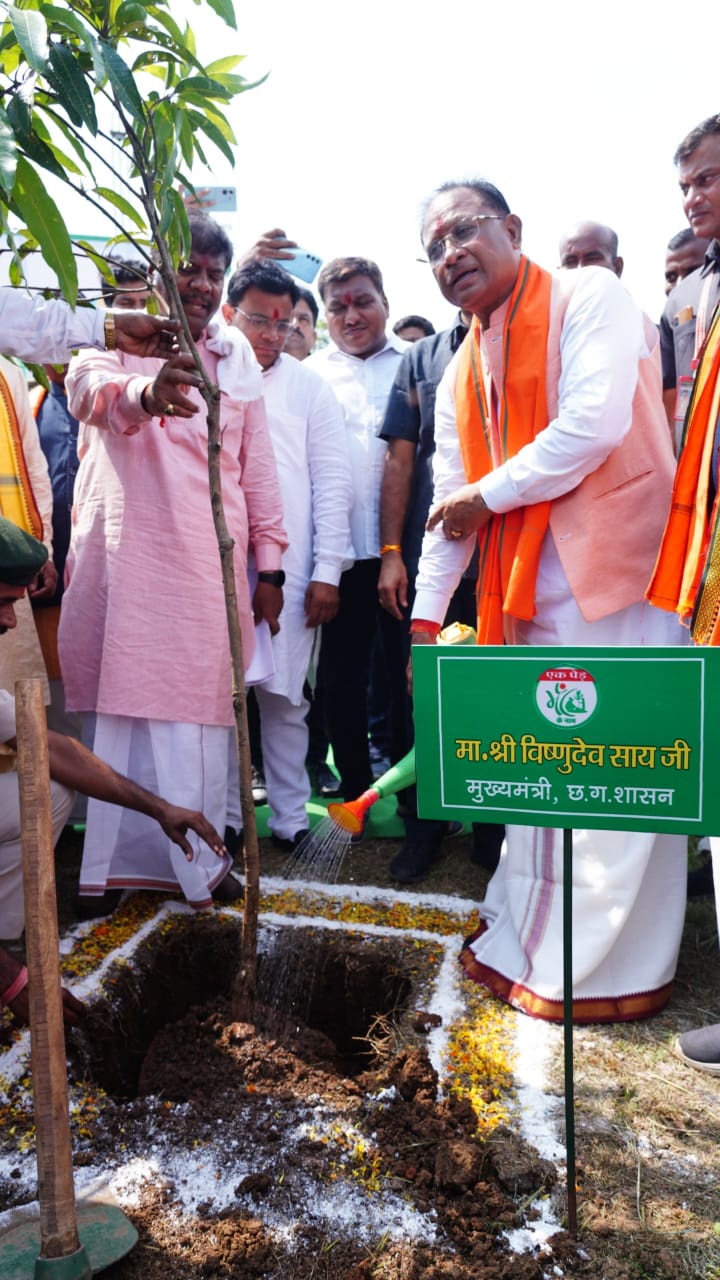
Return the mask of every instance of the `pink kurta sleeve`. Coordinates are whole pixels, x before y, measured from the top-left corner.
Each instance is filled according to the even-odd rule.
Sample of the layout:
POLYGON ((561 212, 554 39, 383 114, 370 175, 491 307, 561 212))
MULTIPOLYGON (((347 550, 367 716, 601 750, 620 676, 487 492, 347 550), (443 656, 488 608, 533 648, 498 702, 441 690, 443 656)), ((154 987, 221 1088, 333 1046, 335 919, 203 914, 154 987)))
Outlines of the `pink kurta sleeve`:
POLYGON ((81 352, 71 361, 66 378, 69 411, 81 422, 108 429, 116 434, 134 434, 152 419, 142 407, 141 396, 143 391, 153 380, 154 375, 163 362, 147 360, 148 373, 133 372, 125 367, 121 353, 91 350, 81 352))
POLYGON ((280 570, 283 550, 289 545, 283 523, 283 508, 274 455, 268 429, 263 398, 246 403, 241 455, 241 483, 245 498, 248 516, 249 542, 254 551, 258 569, 262 571, 280 570))

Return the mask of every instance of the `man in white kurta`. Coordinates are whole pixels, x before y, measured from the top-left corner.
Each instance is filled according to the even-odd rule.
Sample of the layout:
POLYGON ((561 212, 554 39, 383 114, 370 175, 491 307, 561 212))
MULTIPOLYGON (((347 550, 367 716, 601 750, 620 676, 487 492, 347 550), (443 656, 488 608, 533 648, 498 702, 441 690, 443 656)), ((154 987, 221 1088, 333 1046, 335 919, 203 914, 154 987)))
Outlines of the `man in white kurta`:
POLYGON ((308 829, 306 806, 311 794, 305 766, 308 738, 306 719, 308 704, 302 692, 321 625, 335 616, 340 575, 352 560, 349 517, 352 497, 350 466, 342 409, 322 378, 282 350, 299 292, 291 277, 272 262, 250 262, 234 274, 228 286, 228 300, 223 309, 227 321, 245 333, 262 368, 265 405, 282 497, 288 544, 282 560, 284 603, 279 632, 272 640, 275 675, 254 687, 259 706, 264 767, 271 813, 269 825, 277 843, 294 843, 308 829))
MULTIPOLYGON (((477 318, 472 331, 484 385, 492 468, 472 483, 461 454, 462 418, 456 412, 456 397, 463 371, 460 353, 452 362, 439 389, 436 408, 435 495, 419 569, 413 626, 416 642, 431 641, 480 531, 497 517, 549 502, 549 524, 542 540, 530 616, 522 620, 504 608, 504 633, 507 643, 540 645, 681 644, 682 632, 643 600, 645 576, 651 571, 672 477, 672 449, 663 419, 655 334, 646 329, 640 312, 611 272, 590 268, 551 279, 548 332, 540 337, 547 389, 547 423, 511 456, 504 456, 498 423, 503 408, 510 346, 508 324, 512 309, 522 305, 520 225, 497 190, 481 183, 440 189, 427 208, 422 237, 442 291, 477 318)), ((575 834, 573 869, 574 949, 573 992, 575 1017, 586 1022, 642 1017, 665 1004, 676 965, 684 913, 685 843, 682 837, 614 832, 579 832, 575 834)), ((546 1019, 562 1017, 562 833, 508 826, 506 849, 481 906, 482 928, 465 945, 461 958, 468 974, 520 1008, 546 1019)))
POLYGON ((341 576, 339 611, 323 635, 323 665, 328 726, 342 793, 346 799, 356 798, 373 782, 369 748, 368 690, 372 676, 372 649, 380 637, 389 706, 391 764, 405 755, 410 745, 408 734, 409 709, 406 686, 403 630, 400 622, 379 605, 378 590, 381 556, 379 508, 386 445, 378 436, 392 385, 407 344, 387 330, 389 307, 379 266, 366 258, 344 257, 325 263, 317 286, 324 303, 331 344, 309 357, 308 363, 328 383, 342 406, 350 454, 353 488, 351 531, 356 563, 341 576))

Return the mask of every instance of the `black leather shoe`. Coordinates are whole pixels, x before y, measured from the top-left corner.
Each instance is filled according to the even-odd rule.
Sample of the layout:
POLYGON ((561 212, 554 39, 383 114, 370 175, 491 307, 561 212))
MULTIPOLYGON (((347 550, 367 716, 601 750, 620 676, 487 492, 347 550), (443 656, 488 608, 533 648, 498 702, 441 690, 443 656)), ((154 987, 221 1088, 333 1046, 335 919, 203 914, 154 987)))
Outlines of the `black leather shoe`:
POLYGON ((224 830, 224 843, 229 855, 234 859, 238 857, 242 856, 244 846, 243 841, 243 834, 242 830, 238 831, 227 825, 224 830))
POLYGON ((244 888, 241 882, 230 871, 226 875, 212 891, 212 897, 215 902, 220 903, 232 903, 244 897, 244 888))
POLYGON ((122 888, 113 890, 107 890, 101 895, 78 894, 75 899, 75 914, 78 920, 88 920, 103 917, 111 914, 119 904, 122 894, 122 888))
POLYGON ((406 840, 389 866, 390 877, 402 884, 413 884, 421 882, 427 875, 434 864, 440 859, 440 849, 432 844, 419 844, 406 840))
POLYGON ((275 834, 271 834, 271 842, 273 847, 281 852, 291 853, 295 851, 297 847, 305 838, 309 833, 309 827, 299 831, 291 838, 287 838, 281 837, 275 834))
POLYGON ((499 863, 505 832, 504 826, 500 824, 473 824, 473 846, 470 855, 470 861, 490 873, 494 873, 499 863))
POLYGON ((714 892, 713 862, 709 860, 690 872, 687 877, 687 898, 695 898, 712 896, 714 892))

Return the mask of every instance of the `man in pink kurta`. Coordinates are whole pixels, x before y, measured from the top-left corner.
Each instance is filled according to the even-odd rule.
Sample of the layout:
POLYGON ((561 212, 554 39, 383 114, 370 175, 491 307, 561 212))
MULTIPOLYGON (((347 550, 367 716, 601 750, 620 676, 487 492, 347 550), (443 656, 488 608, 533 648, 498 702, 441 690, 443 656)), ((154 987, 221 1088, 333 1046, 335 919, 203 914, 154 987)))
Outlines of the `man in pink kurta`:
MULTIPOLYGON (((73 360, 66 380, 70 410, 81 422, 73 528, 59 636, 59 652, 69 710, 97 713, 95 753, 172 800, 180 793, 222 830, 225 825, 227 754, 233 726, 229 648, 218 548, 208 493, 206 410, 189 357, 178 355, 166 363, 107 352, 86 352, 73 360)), ((286 541, 276 469, 265 418, 260 370, 241 334, 209 323, 219 304, 233 248, 219 227, 204 215, 192 215, 192 256, 177 274, 187 318, 208 373, 221 387, 222 477, 226 519, 234 542, 235 577, 246 667, 255 651, 253 612, 276 629, 283 596, 275 586, 262 583, 262 575, 279 570, 286 541), (248 550, 253 552, 261 580, 251 601, 247 575, 248 550)), ((191 905, 200 908, 221 897, 230 862, 220 867, 197 846, 197 857, 189 864, 136 815, 92 802, 89 811, 80 885, 81 898, 127 887, 182 889, 191 905)))

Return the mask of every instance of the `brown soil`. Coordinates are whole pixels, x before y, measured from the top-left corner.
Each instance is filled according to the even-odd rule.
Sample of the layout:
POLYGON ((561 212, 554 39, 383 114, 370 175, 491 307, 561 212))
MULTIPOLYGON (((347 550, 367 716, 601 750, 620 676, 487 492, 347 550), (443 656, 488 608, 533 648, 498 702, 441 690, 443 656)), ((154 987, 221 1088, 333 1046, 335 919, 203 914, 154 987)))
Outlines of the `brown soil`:
MULTIPOLYGON (((520 1200, 555 1185, 556 1170, 507 1131, 481 1142, 474 1111, 465 1100, 439 1097, 438 1080, 425 1048, 427 1033, 440 1020, 422 1006, 432 945, 322 929, 281 929, 260 952, 259 987, 304 1008, 308 1021, 258 1002, 254 1026, 234 1021, 227 992, 238 957, 238 925, 227 918, 183 916, 150 935, 131 963, 115 964, 82 1030, 68 1043, 75 1170, 97 1173, 156 1155, 163 1174, 144 1182, 136 1206, 126 1210, 141 1236, 135 1250, 104 1273, 112 1280, 183 1280, 187 1277, 262 1277, 266 1280, 479 1280, 540 1280, 566 1243, 558 1236, 558 1253, 538 1259, 512 1254, 501 1233, 525 1222, 520 1200), (201 993, 216 993, 207 1004, 186 1005, 201 993), (202 1198, 192 1193, 202 1179, 202 1198)), ((15 1171, 0 1188, 0 1202, 23 1201, 15 1171)))
MULTIPOLYGON (((85 1080, 85 1101, 73 1122, 75 1166, 108 1167, 149 1152, 160 1137, 167 1150, 188 1151, 187 1181, 202 1177, 211 1150, 216 1184, 190 1212, 185 1174, 148 1182, 128 1214, 141 1235, 134 1252, 104 1273, 112 1280, 187 1280, 192 1277, 279 1280, 546 1280, 582 1275, 600 1280, 720 1280, 720 1249, 713 1243, 720 1127, 718 1083, 685 1069, 667 1051, 675 1032, 720 1014, 716 936, 710 903, 690 909, 675 998, 664 1017, 627 1027, 588 1029, 576 1032, 576 1093, 578 1108, 579 1243, 559 1232, 539 1256, 511 1254, 503 1233, 532 1218, 531 1200, 547 1192, 562 1211, 563 1195, 552 1168, 507 1129, 482 1140, 469 1104, 438 1096, 437 1081, 427 1056, 422 975, 426 958, 411 941, 360 943, 337 933, 330 949, 334 974, 324 985, 311 952, 296 948, 295 992, 314 983, 320 992, 315 1007, 287 1018, 258 1008, 254 1027, 233 1022, 226 993, 238 953, 235 931, 218 919, 186 919, 175 946, 151 942, 133 965, 118 966, 86 1029, 73 1046, 72 1077, 85 1080), (397 1228, 398 1205, 413 1206, 426 1225, 426 1238, 397 1228), (322 1006, 327 989, 336 987, 340 964, 346 1023, 322 1006), (323 1214, 319 1207, 332 1196, 347 1203, 358 1224, 323 1214), (696 1187, 676 1165, 685 1154, 697 1170, 696 1187), (391 1035, 374 1035, 372 1019, 377 1013, 391 1035), (220 1193, 240 1164, 229 1198, 220 1193)), ((456 841, 421 891, 482 893, 485 877, 468 863, 465 841, 456 841)), ((393 842, 377 842, 354 856, 343 878, 383 885, 393 842)), ((13 1203, 13 1185, 0 1187, 0 1202, 13 1203)), ((269 849, 262 854, 265 873, 276 871, 269 849)))

